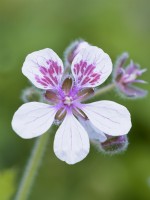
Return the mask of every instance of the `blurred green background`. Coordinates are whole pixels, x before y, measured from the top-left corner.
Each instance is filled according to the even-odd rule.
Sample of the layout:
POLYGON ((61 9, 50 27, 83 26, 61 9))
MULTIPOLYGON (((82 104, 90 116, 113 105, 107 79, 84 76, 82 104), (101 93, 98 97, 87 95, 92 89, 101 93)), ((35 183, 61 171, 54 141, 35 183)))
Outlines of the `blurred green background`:
MULTIPOLYGON (((35 140, 23 140, 16 135, 11 128, 11 121, 13 114, 22 103, 20 99, 21 90, 29 85, 28 80, 22 75, 21 70, 22 65, 25 58, 28 53, 48 47, 57 52, 60 57, 63 57, 63 52, 67 45, 73 40, 77 38, 82 38, 90 43, 100 47, 109 54, 113 61, 115 61, 116 56, 124 51, 128 51, 132 59, 141 64, 143 68, 147 67, 149 70, 143 75, 143 79, 149 82, 150 78, 150 0, 113 0, 109 1, 103 0, 20 0, 1 0, 0 3, 0 200, 7 200, 11 199, 17 189, 19 181, 35 140)), ((86 159, 76 165, 70 166, 57 159, 53 152, 53 142, 54 130, 51 129, 51 136, 47 150, 44 157, 43 162, 29 198, 31 200, 80 200, 100 200, 150 200, 150 107, 149 105, 150 99, 149 95, 144 99, 134 101, 122 99, 112 92, 103 97, 103 99, 110 99, 118 102, 128 107, 132 116, 133 127, 129 134, 129 138, 130 144, 128 149, 124 154, 115 156, 104 156, 92 147, 90 153, 86 159)), ((147 84, 142 87, 149 90, 150 86, 147 84)))

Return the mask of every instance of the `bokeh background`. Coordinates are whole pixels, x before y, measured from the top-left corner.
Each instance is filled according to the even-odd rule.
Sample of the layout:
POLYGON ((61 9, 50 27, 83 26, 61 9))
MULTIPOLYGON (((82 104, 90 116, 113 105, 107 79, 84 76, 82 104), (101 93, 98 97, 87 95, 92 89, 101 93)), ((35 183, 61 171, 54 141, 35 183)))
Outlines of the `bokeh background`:
MULTIPOLYGON (((14 194, 18 188, 18 184, 35 140, 24 140, 18 137, 13 131, 11 127, 11 121, 13 114, 22 103, 20 99, 21 90, 30 85, 28 81, 22 74, 21 71, 22 64, 27 54, 36 50, 48 47, 57 52, 60 57, 63 57, 63 52, 67 45, 73 40, 77 38, 82 38, 86 40, 90 43, 100 47, 109 54, 113 61, 120 54, 124 51, 128 51, 132 59, 141 64, 143 68, 148 68, 148 71, 143 75, 143 79, 150 82, 150 0, 144 0, 87 0, 1 0, 0 3, 0 200, 6 200, 13 199, 14 194)), ((146 98, 134 101, 120 99, 116 93, 112 92, 101 98, 116 101, 128 107, 132 116, 133 127, 129 134, 129 138, 130 144, 127 151, 123 154, 115 156, 108 156, 100 154, 93 146, 88 157, 81 162, 71 167, 57 159, 53 152, 53 142, 54 130, 50 129, 51 135, 49 144, 30 196, 29 200, 70 200, 90 200, 92 199, 97 200, 101 199, 106 200, 150 200, 150 104, 150 95, 146 98)), ((150 84, 145 84, 143 88, 149 90, 150 84)))

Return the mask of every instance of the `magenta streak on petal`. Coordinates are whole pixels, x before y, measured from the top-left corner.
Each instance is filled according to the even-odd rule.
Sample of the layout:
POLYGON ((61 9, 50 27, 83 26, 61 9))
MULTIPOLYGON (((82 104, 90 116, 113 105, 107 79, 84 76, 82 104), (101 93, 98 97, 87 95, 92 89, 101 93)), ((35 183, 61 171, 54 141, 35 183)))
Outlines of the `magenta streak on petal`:
POLYGON ((44 86, 48 86, 46 82, 45 84, 45 81, 41 81, 43 80, 39 78, 40 77, 36 75, 35 78, 37 82, 44 86))
POLYGON ((89 82, 92 86, 93 85, 99 81, 101 74, 99 73, 97 73, 94 71, 95 69, 97 67, 92 64, 88 65, 87 62, 81 60, 80 62, 74 65, 74 72, 76 76, 76 81, 78 85, 82 86, 86 86, 87 83, 87 86, 89 82))
POLYGON ((50 78, 44 75, 42 79, 43 80, 47 83, 48 83, 54 84, 52 83, 51 82, 50 78))
POLYGON ((58 79, 62 72, 61 66, 58 65, 58 63, 51 60, 47 60, 49 61, 46 61, 46 65, 48 65, 47 67, 41 66, 39 66, 39 70, 41 73, 41 75, 36 75, 35 77, 36 81, 45 87, 51 86, 52 87, 56 87, 58 85, 59 81, 58 79))
POLYGON ((74 72, 77 76, 79 73, 79 66, 80 65, 76 64, 74 66, 74 72))
POLYGON ((100 79, 100 75, 98 74, 96 74, 94 79, 89 82, 92 84, 94 84, 96 82, 100 79))
POLYGON ((90 75, 93 71, 95 68, 95 66, 91 65, 89 65, 86 69, 84 74, 86 75, 90 75))
POLYGON ((44 75, 47 73, 47 69, 45 67, 41 66, 40 68, 40 72, 44 75))
POLYGON ((82 82, 82 85, 84 85, 91 79, 89 77, 85 77, 82 82))

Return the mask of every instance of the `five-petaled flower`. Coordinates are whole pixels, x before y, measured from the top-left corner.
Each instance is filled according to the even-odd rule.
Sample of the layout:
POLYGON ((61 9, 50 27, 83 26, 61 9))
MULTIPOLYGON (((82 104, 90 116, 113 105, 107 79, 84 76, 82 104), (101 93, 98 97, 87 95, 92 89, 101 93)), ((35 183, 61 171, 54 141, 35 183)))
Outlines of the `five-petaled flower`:
POLYGON ((118 57, 115 68, 114 72, 114 76, 113 76, 116 87, 123 97, 134 98, 141 98, 147 95, 147 91, 138 87, 134 86, 134 83, 147 83, 143 80, 136 79, 139 77, 148 69, 140 69, 140 66, 132 61, 125 67, 124 65, 127 60, 129 57, 128 53, 123 53, 122 55, 118 57))
POLYGON ((56 133, 54 140, 54 151, 57 157, 69 164, 73 164, 78 162, 85 158, 89 152, 90 146, 89 138, 96 138, 103 142, 107 139, 107 135, 114 136, 120 136, 128 133, 131 127, 130 115, 127 109, 123 106, 114 102, 105 100, 87 104, 81 103, 90 95, 94 94, 93 88, 102 84, 109 76, 112 70, 112 63, 110 57, 99 48, 94 46, 90 46, 81 50, 74 58, 71 67, 72 75, 64 76, 63 72, 64 70, 62 62, 56 53, 50 49, 46 49, 31 53, 27 57, 23 65, 22 71, 25 76, 38 88, 45 90, 44 96, 49 103, 32 102, 23 104, 15 113, 12 122, 12 126, 15 132, 22 138, 33 138, 41 135, 47 131, 53 123, 61 124, 56 133))

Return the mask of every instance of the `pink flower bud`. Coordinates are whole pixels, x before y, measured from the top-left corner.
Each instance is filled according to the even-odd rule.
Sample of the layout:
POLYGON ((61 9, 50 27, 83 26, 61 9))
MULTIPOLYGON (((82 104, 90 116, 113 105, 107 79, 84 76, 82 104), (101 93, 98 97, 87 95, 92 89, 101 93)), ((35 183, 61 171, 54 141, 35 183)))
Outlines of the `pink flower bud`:
POLYGON ((99 145, 100 152, 101 151, 106 154, 111 154, 109 155, 117 154, 123 152, 127 149, 128 144, 128 140, 127 135, 124 135, 115 137, 111 136, 106 136, 109 138, 104 142, 99 145))
POLYGON ((65 51, 65 65, 66 67, 70 66, 74 58, 82 49, 87 47, 91 45, 90 44, 83 40, 77 40, 73 42, 67 47, 67 49, 65 51))

